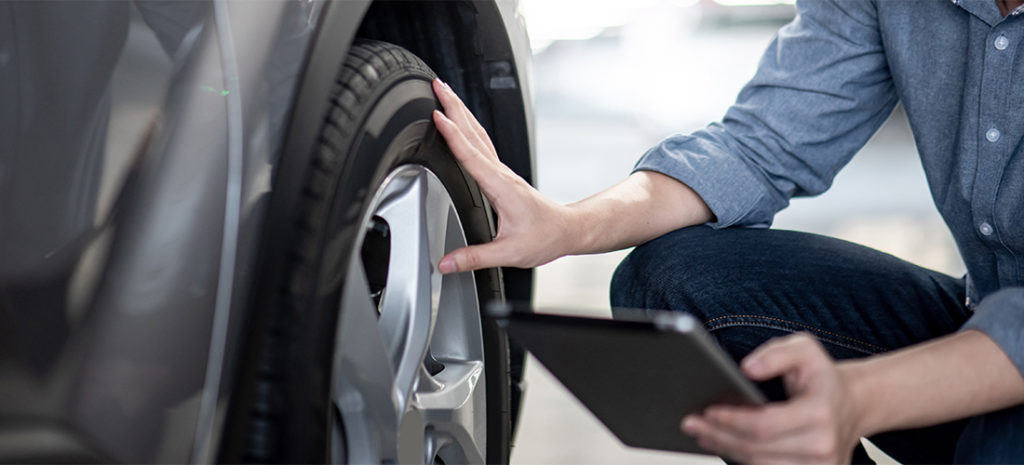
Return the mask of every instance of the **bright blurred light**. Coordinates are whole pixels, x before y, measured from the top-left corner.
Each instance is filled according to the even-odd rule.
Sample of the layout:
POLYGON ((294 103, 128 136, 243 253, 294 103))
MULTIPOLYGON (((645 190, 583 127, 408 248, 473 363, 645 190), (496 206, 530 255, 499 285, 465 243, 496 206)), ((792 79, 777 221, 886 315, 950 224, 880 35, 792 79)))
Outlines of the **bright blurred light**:
POLYGON ((716 3, 725 6, 735 6, 739 7, 744 6, 760 6, 783 5, 791 5, 795 4, 795 0, 712 0, 716 3))
POLYGON ((520 9, 527 23, 532 49, 538 53, 556 40, 584 40, 593 38, 609 28, 622 26, 632 20, 638 11, 654 6, 690 6, 696 4, 699 0, 576 0, 521 0, 520 9))

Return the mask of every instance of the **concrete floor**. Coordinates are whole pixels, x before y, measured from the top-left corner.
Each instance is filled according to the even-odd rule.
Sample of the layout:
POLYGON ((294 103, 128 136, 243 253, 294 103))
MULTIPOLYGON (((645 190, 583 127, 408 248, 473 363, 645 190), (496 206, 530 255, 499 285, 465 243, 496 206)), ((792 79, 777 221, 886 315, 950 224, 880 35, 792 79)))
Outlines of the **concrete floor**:
MULTIPOLYGON (((647 148, 672 132, 687 131, 719 118, 744 82, 751 76, 761 53, 778 25, 756 25, 721 27, 697 27, 689 9, 657 6, 639 12, 626 25, 591 40, 558 42, 534 57, 534 80, 537 105, 538 165, 541 191, 561 202, 576 201, 620 180, 647 148)), ((868 245, 931 268, 959 276, 964 270, 948 232, 933 207, 905 119, 899 111, 837 178, 832 189, 818 198, 797 200, 776 218, 775 227, 827 234, 868 245)), ((625 447, 537 362, 530 359, 526 376, 528 387, 512 464, 595 463, 721 463, 717 458, 645 451, 625 447)), ((595 316, 610 316, 608 288, 612 271, 626 251, 607 254, 565 258, 537 269, 536 300, 537 307, 595 316)))

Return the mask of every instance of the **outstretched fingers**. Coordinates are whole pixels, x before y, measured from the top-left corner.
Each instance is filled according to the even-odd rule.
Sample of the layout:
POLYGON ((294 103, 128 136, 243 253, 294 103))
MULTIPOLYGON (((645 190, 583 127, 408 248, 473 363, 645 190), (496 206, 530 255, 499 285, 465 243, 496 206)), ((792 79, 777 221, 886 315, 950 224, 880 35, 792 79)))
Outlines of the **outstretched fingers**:
POLYGON ((493 181, 498 170, 497 166, 483 155, 480 150, 470 142, 461 128, 444 114, 435 110, 433 114, 433 119, 437 128, 444 138, 455 157, 484 190, 485 194, 495 188, 493 181))
POLYGON ((461 248, 444 256, 438 264, 438 270, 443 273, 451 273, 503 266, 530 266, 543 260, 543 254, 539 253, 549 238, 540 236, 532 229, 538 224, 547 224, 537 220, 541 215, 556 213, 550 205, 520 177, 500 161, 488 136, 473 115, 450 89, 437 79, 433 84, 434 91, 443 107, 445 112, 435 111, 433 117, 436 126, 459 163, 476 182, 498 216, 498 235, 493 242, 461 248))
POLYGON ((441 103, 446 116, 454 122, 466 133, 466 137, 486 156, 491 159, 498 160, 496 151, 490 138, 478 121, 461 100, 448 85, 439 79, 435 79, 433 83, 433 90, 441 103))

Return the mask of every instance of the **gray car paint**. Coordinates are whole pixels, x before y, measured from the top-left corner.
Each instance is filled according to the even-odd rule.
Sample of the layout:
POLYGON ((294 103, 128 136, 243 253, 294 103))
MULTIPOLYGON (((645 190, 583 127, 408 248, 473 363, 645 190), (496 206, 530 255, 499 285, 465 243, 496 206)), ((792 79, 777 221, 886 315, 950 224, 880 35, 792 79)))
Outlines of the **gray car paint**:
MULTIPOLYGON (((217 9, 196 2, 148 1, 136 12, 125 2, 0 2, 0 32, 0 195, 0 359, 0 461, 72 459, 141 462, 213 461, 234 381, 229 375, 246 319, 245 309, 267 198, 287 135, 293 99, 316 99, 311 82, 329 83, 370 2, 297 2, 221 3, 217 9), (331 48, 330 76, 309 73, 317 54, 306 49, 319 36, 319 46, 331 48), (158 42, 166 56, 142 56, 137 64, 128 63, 126 52, 145 40, 158 42), (118 99, 117 85, 141 85, 149 94, 142 102, 118 99), (157 70, 144 83, 132 83, 133 73, 118 73, 118 66, 157 70), (45 104, 31 106, 26 89, 34 89, 45 104), (235 60, 225 60, 225 34, 229 34, 235 60), (323 42, 330 31, 343 41, 323 42)), ((481 11, 500 14, 507 30, 504 54, 514 55, 518 76, 528 76, 528 46, 513 2, 479 3, 481 11)))
MULTIPOLYGON (((53 206, 31 202, 15 204, 12 210, 66 225, 59 238, 42 241, 4 239, 14 276, 4 282, 5 336, 33 326, 38 337, 4 352, 3 384, 16 390, 0 404, 4 418, 22 418, 23 424, 46 425, 76 439, 103 460, 188 462, 209 358, 224 235, 230 125, 245 129, 247 179, 242 197, 251 203, 239 207, 249 216, 258 214, 251 204, 259 199, 259 168, 268 169, 285 120, 290 88, 287 83, 270 92, 267 74, 274 56, 302 56, 305 40, 301 31, 284 30, 288 13, 301 16, 298 3, 268 2, 257 8, 241 8, 233 2, 223 14, 231 30, 221 31, 207 4, 179 34, 157 34, 165 51, 173 55, 168 89, 152 124, 136 127, 153 133, 142 153, 120 159, 130 172, 108 215, 103 218, 97 187, 84 191, 78 184, 97 186, 111 179, 61 185, 51 179, 69 170, 72 178, 118 171, 95 161, 94 151, 83 154, 100 168, 61 170, 84 156, 66 147, 49 151, 25 145, 17 156, 58 159, 34 174, 41 187, 22 196, 30 199, 45 185, 44 194, 56 192, 73 201, 53 206), (234 70, 225 69, 222 42, 226 31, 238 45, 234 70), (78 283, 76 303, 54 298, 42 301, 35 294, 59 294, 78 283), (29 364, 17 354, 34 352, 39 348, 54 355, 29 364), (231 98, 245 99, 248 111, 228 116, 231 98), (241 95, 222 94, 228 88, 238 89, 241 95), (55 262, 51 257, 64 253, 68 259, 55 262), (58 254, 37 253, 57 246, 58 254)), ((126 29, 143 25, 129 18, 131 4, 119 2, 75 3, 14 3, 6 5, 20 24, 30 25, 34 17, 44 22, 69 10, 97 15, 86 22, 52 21, 53 29, 19 29, 21 48, 38 48, 22 56, 57 62, 90 60, 89 52, 110 58, 93 66, 83 63, 78 85, 67 93, 89 94, 81 89, 93 79, 100 93, 96 113, 134 110, 108 97, 111 65, 125 46, 126 29), (93 35, 108 37, 101 45, 74 41, 93 35)), ((186 2, 142 4, 143 19, 183 19, 177 14, 198 4, 186 2)), ((38 116, 66 114, 93 104, 87 99, 33 108, 38 116)), ((13 227, 34 227, 37 222, 14 215, 13 227)), ((243 264, 251 247, 239 243, 237 261, 243 264)), ((301 60, 291 60, 291 80, 300 73, 301 60)), ((33 75, 21 79, 19 84, 46 82, 33 75)), ((41 67, 17 63, 24 73, 41 67)), ((19 432, 16 421, 7 430, 19 432)))

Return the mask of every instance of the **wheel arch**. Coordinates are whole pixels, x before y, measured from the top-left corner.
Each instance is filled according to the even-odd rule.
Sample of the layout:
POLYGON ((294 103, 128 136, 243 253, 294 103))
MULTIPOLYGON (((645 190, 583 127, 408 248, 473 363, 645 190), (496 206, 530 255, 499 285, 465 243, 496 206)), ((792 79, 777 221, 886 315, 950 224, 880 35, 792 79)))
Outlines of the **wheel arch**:
MULTIPOLYGON (((273 185, 260 239, 260 270, 274 270, 282 267, 286 258, 285 242, 292 219, 292 209, 301 195, 307 168, 310 164, 331 103, 328 99, 344 58, 357 38, 376 39, 400 45, 416 54, 463 97, 492 137, 503 161, 531 184, 535 183, 533 120, 528 74, 529 46, 521 23, 508 4, 500 5, 492 1, 480 2, 438 0, 424 1, 349 0, 326 2, 319 16, 316 31, 308 49, 305 66, 294 99, 282 151, 274 165, 273 185), (510 34, 521 35, 521 40, 510 39, 510 34)), ((503 269, 502 278, 506 297, 511 301, 527 302, 532 300, 533 270, 503 269)), ((249 301, 258 302, 270 300, 270 272, 261 272, 249 301)), ((220 458, 229 460, 240 452, 244 437, 230 434, 221 444, 220 458)), ((233 408, 228 421, 237 428, 247 416, 245 408, 233 408)), ((522 374, 522 353, 512 356, 512 373, 522 374)), ((240 392, 232 404, 246 406, 254 393, 240 392)), ((257 315, 252 323, 255 332, 267 324, 257 315)), ((518 385, 511 397, 517 406, 521 392, 518 385)), ((242 365, 253 367, 257 359, 249 355, 242 365)), ((514 408, 512 413, 513 425, 519 409, 514 408)))
MULTIPOLYGON (((376 39, 397 44, 415 53, 461 95, 492 138, 502 161, 532 185, 536 184, 532 99, 530 83, 530 51, 525 29, 514 2, 447 0, 415 1, 366 0, 329 2, 322 12, 316 36, 311 45, 303 78, 296 97, 284 152, 287 156, 279 162, 275 182, 275 205, 292 205, 302 181, 302 168, 306 167, 328 106, 326 99, 341 60, 356 38, 376 39)), ((528 302, 532 300, 533 270, 505 269, 503 278, 506 294, 510 300, 528 302)), ((271 208, 270 215, 282 210, 271 208)))

